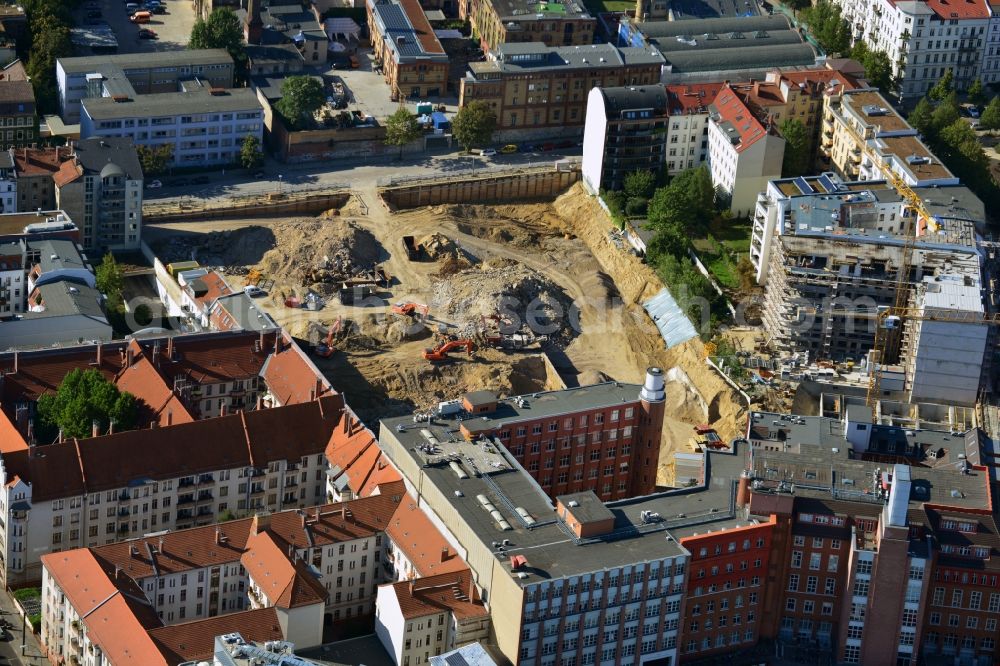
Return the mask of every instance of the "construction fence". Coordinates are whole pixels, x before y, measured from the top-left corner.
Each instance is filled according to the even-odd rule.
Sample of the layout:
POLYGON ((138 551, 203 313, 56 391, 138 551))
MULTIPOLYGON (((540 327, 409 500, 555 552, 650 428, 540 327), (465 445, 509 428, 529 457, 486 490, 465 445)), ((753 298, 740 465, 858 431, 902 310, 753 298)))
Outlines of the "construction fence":
POLYGON ((480 172, 465 173, 460 176, 444 175, 439 177, 392 181, 379 187, 379 196, 391 209, 396 210, 443 204, 504 202, 538 200, 549 200, 561 193, 580 179, 580 169, 574 164, 556 166, 550 163, 542 166, 500 170, 484 170, 480 172))
POLYGON ((330 209, 343 207, 351 197, 348 186, 336 186, 319 189, 298 190, 280 193, 275 192, 223 199, 183 199, 160 203, 148 203, 143 205, 143 217, 145 222, 162 222, 192 220, 227 219, 270 216, 316 215, 330 209))

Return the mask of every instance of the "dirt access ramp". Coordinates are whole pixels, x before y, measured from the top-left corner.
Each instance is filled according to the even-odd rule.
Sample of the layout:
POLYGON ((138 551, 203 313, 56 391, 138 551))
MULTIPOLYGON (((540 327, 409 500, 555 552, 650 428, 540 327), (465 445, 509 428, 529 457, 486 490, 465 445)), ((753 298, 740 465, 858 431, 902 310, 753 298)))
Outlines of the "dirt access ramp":
MULTIPOLYGON (((704 344, 696 338, 668 350, 641 304, 659 292, 664 286, 653 270, 638 258, 615 247, 608 238, 612 223, 594 197, 588 195, 581 185, 577 184, 553 202, 553 208, 566 230, 584 241, 607 274, 613 279, 625 304, 626 314, 621 320, 626 328, 625 335, 630 347, 627 353, 634 357, 635 365, 643 367, 654 365, 667 369, 676 368, 673 377, 682 372, 688 381, 672 381, 667 385, 668 415, 688 422, 701 415, 718 430, 721 437, 729 439, 743 433, 747 414, 745 401, 713 370, 705 363, 704 344), (693 391, 698 394, 695 401, 685 399, 693 391)), ((684 443, 675 442, 675 450, 680 450, 684 443)), ((661 463, 667 458, 661 454, 661 463)))

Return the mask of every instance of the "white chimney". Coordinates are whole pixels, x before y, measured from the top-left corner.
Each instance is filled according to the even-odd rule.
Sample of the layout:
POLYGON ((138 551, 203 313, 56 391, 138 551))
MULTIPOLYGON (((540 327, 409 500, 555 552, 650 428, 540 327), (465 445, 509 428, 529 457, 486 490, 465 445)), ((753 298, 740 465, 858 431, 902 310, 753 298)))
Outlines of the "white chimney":
POLYGON ((645 381, 640 392, 640 398, 647 402, 660 402, 665 400, 665 385, 662 368, 657 367, 651 367, 647 369, 645 381))

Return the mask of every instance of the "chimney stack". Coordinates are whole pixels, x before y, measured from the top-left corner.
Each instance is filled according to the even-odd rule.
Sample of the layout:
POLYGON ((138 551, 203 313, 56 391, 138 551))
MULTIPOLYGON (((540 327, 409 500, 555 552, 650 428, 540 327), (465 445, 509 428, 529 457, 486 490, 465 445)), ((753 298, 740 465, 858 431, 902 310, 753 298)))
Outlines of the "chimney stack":
POLYGON ((109 428, 108 433, 109 435, 114 434, 115 430, 115 420, 110 418, 109 423, 109 428))
POLYGON ((167 359, 173 361, 174 359, 174 340, 173 336, 168 338, 167 349, 167 359))
POLYGON ((19 354, 18 350, 15 349, 14 354, 14 365, 13 374, 17 374, 19 367, 19 354))
POLYGON ((263 407, 263 397, 259 394, 256 399, 256 410, 260 411, 263 407))
POLYGON ((274 354, 278 354, 281 350, 281 336, 279 332, 275 332, 274 354))
POLYGON ((222 402, 220 406, 220 416, 226 416, 228 412, 227 407, 227 403, 223 402, 222 402))
POLYGON ((222 543, 221 536, 221 529, 220 527, 216 527, 215 532, 215 538, 216 544, 222 545, 220 544, 222 543))
POLYGON ((126 357, 126 364, 125 362, 126 367, 130 367, 133 363, 134 359, 134 350, 130 343, 127 347, 125 351, 126 357))
POLYGON ((167 420, 166 426, 171 426, 172 424, 172 410, 167 410, 166 418, 167 420))
POLYGON ((440 558, 441 563, 445 563, 449 558, 449 550, 447 546, 442 548, 441 555, 441 560, 440 558))
POLYGON ((100 434, 100 422, 96 419, 92 419, 92 434, 91 436, 97 438, 100 434))
POLYGON ((158 545, 158 551, 160 554, 164 554, 164 539, 162 536, 159 538, 158 545))
POLYGON ((102 343, 98 340, 96 351, 96 365, 100 368, 102 361, 102 343))

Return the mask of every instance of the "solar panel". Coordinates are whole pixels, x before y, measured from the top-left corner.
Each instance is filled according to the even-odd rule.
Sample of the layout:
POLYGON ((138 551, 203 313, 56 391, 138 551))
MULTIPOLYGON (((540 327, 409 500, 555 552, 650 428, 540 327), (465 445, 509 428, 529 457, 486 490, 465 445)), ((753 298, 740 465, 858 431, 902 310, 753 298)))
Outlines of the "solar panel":
POLYGON ((448 666, 469 666, 467 660, 460 653, 456 653, 451 655, 446 656, 445 661, 448 666))

